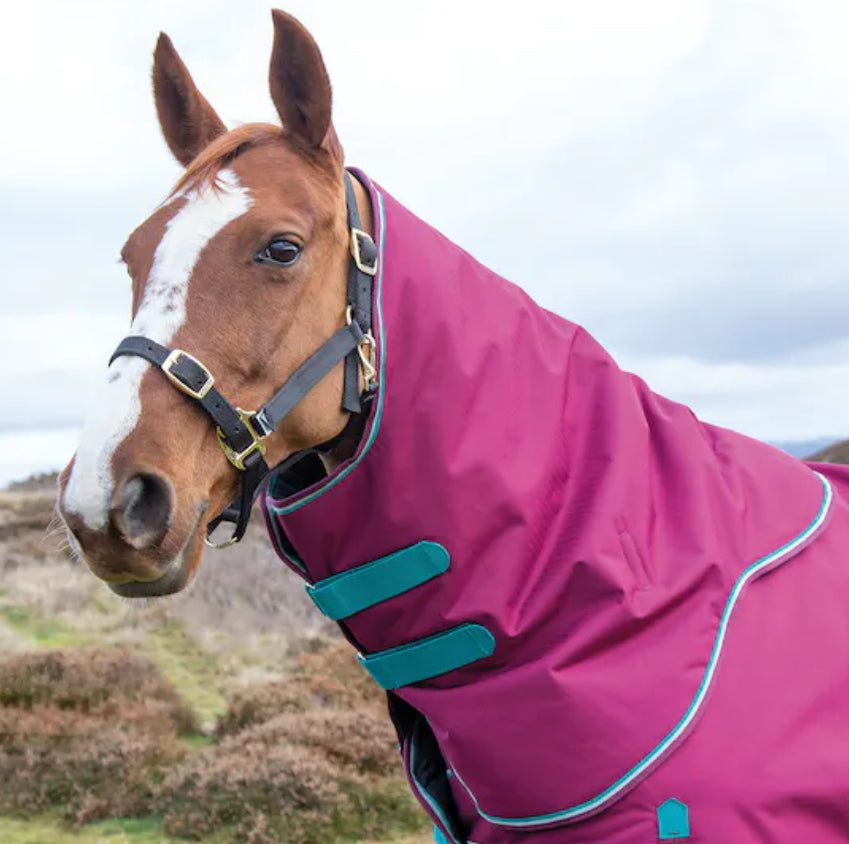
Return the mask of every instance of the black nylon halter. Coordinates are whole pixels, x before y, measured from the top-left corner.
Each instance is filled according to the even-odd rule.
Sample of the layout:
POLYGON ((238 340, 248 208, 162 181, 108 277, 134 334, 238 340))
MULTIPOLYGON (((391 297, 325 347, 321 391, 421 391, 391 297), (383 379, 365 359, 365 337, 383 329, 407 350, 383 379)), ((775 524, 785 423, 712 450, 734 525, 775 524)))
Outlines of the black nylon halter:
MULTIPOLYGON (((138 356, 157 366, 177 390, 199 404, 215 423, 220 442, 226 456, 241 473, 239 497, 207 525, 207 540, 220 523, 229 522, 235 526, 231 539, 220 547, 238 542, 245 533, 253 505, 263 482, 271 471, 264 457, 264 440, 318 382, 322 380, 340 361, 345 360, 342 409, 353 414, 364 413, 376 386, 373 364, 372 304, 373 282, 377 269, 378 253, 373 239, 363 230, 350 174, 345 172, 346 202, 351 254, 347 283, 347 324, 339 330, 294 371, 280 389, 255 414, 235 407, 215 388, 213 376, 201 362, 183 350, 171 349, 143 336, 128 336, 121 341, 108 362, 123 356, 138 356), (361 363, 366 372, 366 392, 360 395, 359 379, 361 363)), ((274 468, 280 472, 305 453, 299 452, 274 468)))

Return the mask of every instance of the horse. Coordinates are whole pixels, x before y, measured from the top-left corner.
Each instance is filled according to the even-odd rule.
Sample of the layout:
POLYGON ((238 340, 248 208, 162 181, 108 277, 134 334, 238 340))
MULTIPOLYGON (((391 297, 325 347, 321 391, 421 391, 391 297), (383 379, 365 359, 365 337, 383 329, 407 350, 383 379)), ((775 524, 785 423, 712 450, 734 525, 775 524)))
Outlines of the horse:
POLYGON ((249 123, 229 131, 196 86, 168 37, 161 34, 154 53, 153 92, 164 139, 185 171, 168 198, 130 235, 121 253, 132 281, 132 332, 117 347, 74 456, 59 478, 59 508, 76 552, 113 592, 130 599, 181 591, 198 570, 204 545, 238 541, 258 500, 275 551, 302 578, 318 610, 336 622, 386 696, 411 790, 434 823, 439 841, 640 844, 668 840, 711 842, 845 842, 849 834, 849 659, 849 564, 849 468, 800 462, 768 445, 706 423, 620 368, 584 328, 545 310, 410 212, 364 172, 348 168, 331 117, 331 86, 318 46, 296 19, 275 10, 269 88, 281 125, 249 123))

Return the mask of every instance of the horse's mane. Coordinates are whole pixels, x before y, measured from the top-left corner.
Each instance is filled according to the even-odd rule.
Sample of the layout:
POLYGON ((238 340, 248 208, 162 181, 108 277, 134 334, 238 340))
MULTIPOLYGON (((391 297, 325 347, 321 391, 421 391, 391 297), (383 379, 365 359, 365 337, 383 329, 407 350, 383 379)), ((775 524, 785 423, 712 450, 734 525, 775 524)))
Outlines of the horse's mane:
POLYGON ((216 187, 218 173, 247 149, 274 143, 284 143, 299 152, 306 160, 318 165, 318 171, 326 170, 329 159, 337 156, 341 162, 342 152, 334 131, 330 130, 327 143, 328 149, 314 150, 305 150, 292 143, 290 137, 282 127, 264 123, 248 123, 235 128, 219 136, 206 146, 189 165, 172 190, 171 197, 191 188, 201 189, 209 186, 216 187))

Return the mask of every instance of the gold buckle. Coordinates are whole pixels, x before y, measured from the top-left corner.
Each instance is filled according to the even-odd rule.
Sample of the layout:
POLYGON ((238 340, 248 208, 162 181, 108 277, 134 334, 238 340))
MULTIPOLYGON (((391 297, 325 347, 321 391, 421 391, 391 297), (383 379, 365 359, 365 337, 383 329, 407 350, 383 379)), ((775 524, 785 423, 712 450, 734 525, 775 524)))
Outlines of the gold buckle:
POLYGON ((183 350, 174 349, 169 354, 160 368, 175 387, 193 399, 202 400, 209 392, 214 384, 214 378, 206 367, 197 359, 183 350), (206 380, 199 390, 194 390, 174 374, 171 370, 181 356, 186 357, 200 368, 206 376, 206 380))
POLYGON ((257 416, 256 412, 245 411, 237 407, 236 412, 252 437, 253 441, 248 447, 239 453, 227 443, 226 437, 220 428, 216 428, 220 446, 228 459, 238 470, 245 471, 244 461, 251 454, 258 451, 264 456, 266 447, 263 441, 267 435, 258 435, 251 421, 257 416))
POLYGON ((373 267, 363 263, 360 242, 361 238, 367 240, 375 247, 374 241, 368 233, 358 228, 352 228, 350 233, 351 237, 351 254, 356 265, 360 271, 371 276, 375 276, 377 271, 377 255, 375 250, 375 262, 373 267))

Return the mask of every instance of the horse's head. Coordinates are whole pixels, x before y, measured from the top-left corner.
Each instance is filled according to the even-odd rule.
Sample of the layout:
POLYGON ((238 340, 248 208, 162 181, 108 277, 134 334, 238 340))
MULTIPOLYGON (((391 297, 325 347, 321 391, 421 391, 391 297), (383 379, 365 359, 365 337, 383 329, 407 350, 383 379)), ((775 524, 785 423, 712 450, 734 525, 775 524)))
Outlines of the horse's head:
MULTIPOLYGON (((233 405, 256 409, 313 353, 345 323, 348 241, 342 152, 331 124, 331 90, 320 54, 308 32, 290 16, 274 11, 275 38, 270 67, 270 90, 283 125, 248 124, 228 132, 192 79, 166 35, 161 36, 155 51, 153 78, 156 107, 167 145, 186 170, 170 198, 130 235, 121 253, 132 280, 132 334, 190 353, 215 377, 215 386, 233 405)), ((93 571, 120 594, 131 597, 167 594, 182 589, 198 568, 207 524, 233 499, 239 489, 240 473, 222 453, 214 422, 195 401, 186 400, 164 374, 141 357, 114 359, 106 373, 101 400, 91 413, 76 454, 61 475, 59 509, 73 537, 72 543, 93 571)), ((343 366, 338 364, 311 389, 265 441, 269 465, 295 451, 333 439, 344 427, 348 416, 342 408, 343 366)), ((358 184, 362 212, 369 211, 358 184)))

